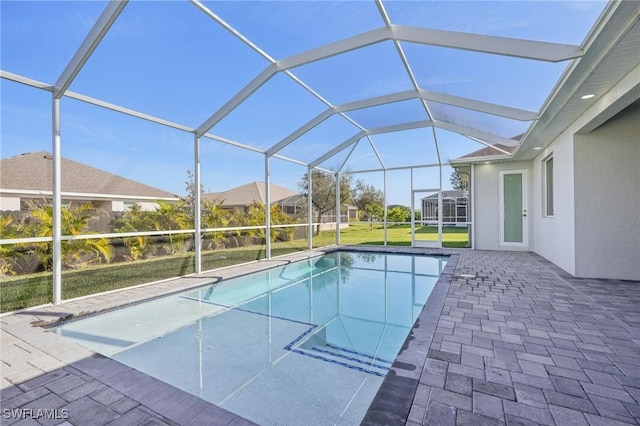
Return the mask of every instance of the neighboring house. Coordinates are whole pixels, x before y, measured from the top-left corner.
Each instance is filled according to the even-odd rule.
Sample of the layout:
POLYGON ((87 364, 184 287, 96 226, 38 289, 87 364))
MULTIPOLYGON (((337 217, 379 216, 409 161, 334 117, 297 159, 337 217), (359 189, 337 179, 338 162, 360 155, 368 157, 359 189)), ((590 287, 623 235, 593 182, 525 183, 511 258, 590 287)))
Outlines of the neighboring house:
MULTIPOLYGON (((204 198, 217 202, 221 202, 222 207, 228 209, 238 209, 245 211, 248 206, 254 203, 266 204, 265 183, 256 181, 221 192, 207 193, 203 195, 204 198)), ((291 210, 296 208, 290 203, 294 203, 298 200, 293 198, 301 195, 296 192, 275 184, 270 184, 270 200, 271 204, 279 204, 283 206, 283 212, 288 213, 287 209, 291 210)))
MULTIPOLYGON (((63 206, 73 201, 84 202, 91 202, 93 206, 109 213, 125 211, 136 203, 140 204, 144 210, 156 210, 155 200, 175 201, 179 200, 174 194, 65 158, 61 158, 61 195, 63 206)), ((0 211, 26 211, 26 201, 31 200, 52 199, 52 157, 50 153, 42 151, 34 153, 27 153, 0 160, 0 211)))
MULTIPOLYGON (((444 225, 453 225, 466 226, 468 221, 468 195, 466 190, 446 190, 442 192, 442 220, 444 225)), ((421 202, 422 206, 422 221, 426 224, 437 224, 438 218, 438 193, 422 198, 421 202)))
MULTIPOLYGON (((484 250, 523 250, 535 252, 576 277, 640 280, 640 57, 639 53, 640 25, 636 16, 634 25, 610 31, 604 26, 596 28, 585 44, 585 55, 569 68, 540 112, 540 117, 522 138, 522 144, 506 154, 494 149, 484 149, 450 161, 470 183, 469 190, 472 201, 473 247, 484 250)), ((618 16, 621 21, 628 17, 618 16)))
MULTIPOLYGON (((248 206, 255 202, 265 204, 266 199, 265 190, 265 183, 256 181, 221 192, 209 193, 204 194, 204 198, 222 203, 222 208, 233 209, 238 209, 245 211, 248 206)), ((302 214, 306 214, 306 210, 301 201, 305 197, 299 193, 275 184, 270 184, 270 200, 272 204, 277 204, 281 206, 283 212, 292 216, 296 216, 302 214), (305 211, 301 212, 302 207, 305 211)), ((357 208, 348 204, 346 214, 341 215, 341 219, 344 223, 351 219, 357 219, 357 208)), ((331 211, 323 215, 321 219, 322 223, 329 222, 335 222, 335 212, 331 211)))

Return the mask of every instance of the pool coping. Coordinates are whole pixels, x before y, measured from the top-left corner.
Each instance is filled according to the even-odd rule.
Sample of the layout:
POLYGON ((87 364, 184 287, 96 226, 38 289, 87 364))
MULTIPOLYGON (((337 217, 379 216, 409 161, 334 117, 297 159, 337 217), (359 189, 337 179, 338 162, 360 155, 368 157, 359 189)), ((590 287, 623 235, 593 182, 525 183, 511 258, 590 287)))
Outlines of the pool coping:
POLYGON ((42 358, 54 358, 46 363, 66 365, 135 400, 169 420, 178 424, 193 424, 199 422, 221 424, 255 424, 247 419, 107 357, 65 339, 47 330, 51 325, 65 320, 86 317, 204 286, 225 279, 236 277, 337 251, 373 252, 395 254, 417 254, 447 256, 449 260, 403 346, 370 406, 363 420, 363 424, 402 424, 406 422, 419 379, 452 276, 458 256, 455 249, 429 249, 387 246, 344 246, 340 245, 309 252, 294 253, 276 258, 203 273, 197 276, 181 277, 161 283, 78 299, 56 306, 39 307, 1 318, 3 333, 7 333, 38 349, 42 358))

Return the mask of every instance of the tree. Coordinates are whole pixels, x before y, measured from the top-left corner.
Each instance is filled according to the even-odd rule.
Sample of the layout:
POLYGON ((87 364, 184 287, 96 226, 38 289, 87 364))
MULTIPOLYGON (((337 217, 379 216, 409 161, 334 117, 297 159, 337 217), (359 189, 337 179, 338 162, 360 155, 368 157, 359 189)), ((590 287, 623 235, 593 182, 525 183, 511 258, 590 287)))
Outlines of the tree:
MULTIPOLYGON (((0 277, 7 275, 15 275, 14 266, 16 258, 25 256, 19 250, 17 244, 4 244, 0 246, 0 277)), ((14 223, 12 215, 6 214, 0 214, 0 227, 2 239, 7 239, 20 238, 20 230, 18 224, 14 223)))
POLYGON ((451 174, 450 178, 450 182, 452 189, 457 190, 461 190, 466 189, 467 184, 462 178, 460 174, 459 169, 455 168, 454 168, 451 174))
MULTIPOLYGON (((193 173, 189 170, 187 170, 187 181, 184 182, 186 194, 185 196, 180 197, 181 207, 187 216, 187 220, 194 224, 195 220, 195 208, 196 188, 193 173)), ((203 196, 205 192, 204 186, 201 183, 200 187, 201 211, 201 217, 204 217, 207 205, 203 196)))
POLYGON ((365 213, 371 225, 371 229, 373 229, 373 221, 383 215, 384 209, 384 193, 373 186, 365 184, 362 180, 358 180, 352 194, 352 199, 354 203, 359 209, 365 213))
MULTIPOLYGON (((66 240, 61 242, 61 261, 63 267, 77 267, 100 263, 104 260, 109 263, 113 256, 113 248, 106 238, 92 239, 66 240)), ((96 216, 105 212, 95 209, 91 203, 82 204, 73 204, 61 209, 61 227, 62 235, 67 236, 82 235, 91 233, 88 229, 91 220, 96 216)), ((53 210, 52 206, 44 204, 29 203, 29 211, 25 227, 28 235, 36 237, 51 237, 53 233, 53 210)), ((52 270, 53 262, 53 242, 32 243, 28 251, 39 258, 40 262, 46 270, 52 270)))
MULTIPOLYGON (((153 228, 151 213, 142 210, 141 204, 135 203, 131 208, 124 213, 124 215, 117 220, 116 232, 138 232, 152 230, 153 228)), ((153 244, 149 244, 147 237, 138 235, 139 236, 127 237, 123 241, 128 250, 132 260, 137 260, 148 256, 153 253, 154 249, 153 244)))
POLYGON ((409 222, 411 219, 411 209, 406 206, 395 206, 387 211, 387 222, 409 222))
MULTIPOLYGON (((311 191, 312 206, 315 212, 317 225, 316 230, 316 235, 319 234, 321 217, 336 208, 335 179, 332 175, 316 170, 312 170, 312 186, 311 191)), ((341 175, 340 180, 340 203, 343 207, 351 201, 351 179, 350 175, 341 175)), ((308 172, 303 177, 299 182, 298 185, 305 200, 309 199, 309 185, 308 172)))

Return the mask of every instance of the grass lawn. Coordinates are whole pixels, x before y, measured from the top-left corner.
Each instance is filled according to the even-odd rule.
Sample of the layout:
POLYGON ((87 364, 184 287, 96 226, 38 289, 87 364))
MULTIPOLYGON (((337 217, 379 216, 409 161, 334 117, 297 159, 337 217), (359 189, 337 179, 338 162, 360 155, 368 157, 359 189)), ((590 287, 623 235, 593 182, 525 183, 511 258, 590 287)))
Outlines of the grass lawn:
MULTIPOLYGON (((341 230, 341 243, 358 245, 362 244, 373 245, 382 245, 384 241, 384 230, 382 224, 374 224, 372 231, 370 224, 359 223, 355 223, 346 228, 341 230)), ((464 248, 468 243, 468 233, 467 228, 451 227, 443 227, 443 246, 453 248, 464 248)), ((387 241, 388 245, 398 245, 409 246, 411 243, 411 225, 395 225, 387 227, 387 241)), ((437 241, 437 226, 426 226, 415 230, 419 240, 424 240, 437 241)))

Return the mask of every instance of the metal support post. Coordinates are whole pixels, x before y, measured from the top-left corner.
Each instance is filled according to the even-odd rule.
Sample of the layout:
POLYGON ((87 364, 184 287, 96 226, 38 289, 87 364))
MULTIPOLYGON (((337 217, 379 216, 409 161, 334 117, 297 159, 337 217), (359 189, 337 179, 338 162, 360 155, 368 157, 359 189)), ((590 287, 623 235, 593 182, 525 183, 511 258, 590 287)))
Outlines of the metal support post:
POLYGON ((52 182, 53 186, 52 190, 53 218, 52 240, 53 260, 53 301, 54 305, 59 305, 62 300, 61 292, 62 278, 61 274, 62 268, 61 261, 62 257, 61 238, 62 234, 61 217, 62 200, 61 199, 61 131, 60 108, 60 99, 54 96, 52 103, 52 131, 53 135, 52 142, 52 152, 53 156, 52 161, 52 182))
POLYGON ((265 154, 265 224, 266 228, 265 231, 266 253, 266 258, 271 260, 271 223, 270 206, 271 202, 270 187, 270 164, 269 160, 270 158, 268 154, 265 154))
POLYGON ((340 243, 340 227, 341 219, 340 214, 341 216, 340 193, 340 174, 336 172, 335 177, 335 193, 336 197, 335 201, 336 225, 336 244, 339 245, 340 243))
POLYGON ((313 246, 313 222, 312 199, 312 190, 313 186, 312 177, 312 169, 310 166, 307 173, 308 181, 308 195, 307 199, 308 219, 308 251, 312 250, 313 246))
POLYGON ((201 178, 200 155, 200 138, 196 135, 194 135, 194 193, 195 197, 194 204, 194 221, 195 231, 194 238, 195 260, 195 273, 199 275, 202 271, 202 256, 201 209, 202 200, 201 197, 201 178))

